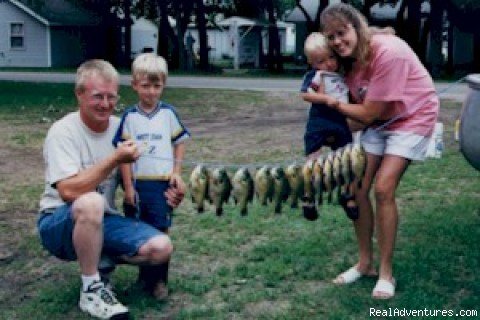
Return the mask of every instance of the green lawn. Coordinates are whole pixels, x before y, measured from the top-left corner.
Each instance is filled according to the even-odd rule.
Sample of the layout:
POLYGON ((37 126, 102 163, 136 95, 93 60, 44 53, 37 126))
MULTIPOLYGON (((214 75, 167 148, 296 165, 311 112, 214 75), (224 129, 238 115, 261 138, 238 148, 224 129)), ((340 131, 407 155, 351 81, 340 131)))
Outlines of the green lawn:
MULTIPOLYGON (((282 215, 273 215, 273 207, 262 207, 256 203, 250 206, 248 216, 241 217, 237 208, 229 204, 223 217, 217 218, 210 209, 202 215, 196 214, 188 198, 175 213, 174 227, 170 230, 176 251, 172 259, 169 285, 171 294, 166 302, 158 303, 133 287, 138 272, 132 266, 119 266, 113 280, 119 299, 130 307, 134 319, 367 319, 372 308, 379 310, 399 309, 414 310, 477 310, 480 303, 480 174, 467 164, 452 139, 453 122, 461 107, 459 103, 444 101, 440 118, 446 126, 446 149, 442 158, 412 165, 406 173, 397 193, 400 212, 400 224, 394 262, 394 271, 398 284, 396 297, 390 301, 377 301, 370 298, 375 279, 363 279, 351 286, 337 287, 329 281, 356 262, 356 244, 351 224, 339 207, 334 205, 322 206, 320 220, 311 223, 302 218, 299 210, 284 205, 282 215)), ((43 165, 41 161, 41 144, 51 122, 69 111, 75 110, 72 85, 35 84, 0 82, 0 133, 4 137, 0 143, 0 249, 12 253, 10 258, 0 259, 0 319, 88 319, 77 308, 80 281, 77 264, 61 262, 47 254, 40 246, 35 228, 35 211, 43 186, 43 165)), ((232 163, 280 162, 300 155, 303 124, 300 118, 295 131, 287 132, 293 140, 277 139, 282 132, 292 128, 267 124, 255 130, 236 128, 262 118, 269 119, 278 109, 286 112, 294 98, 257 92, 168 89, 164 99, 176 106, 181 116, 197 135, 187 147, 187 158, 200 161, 206 159, 232 163), (225 127, 216 127, 217 122, 248 113, 245 122, 233 121, 225 127), (251 143, 239 142, 246 139, 251 143)), ((135 98, 130 89, 121 88, 122 105, 134 104, 135 98)), ((184 178, 188 177, 191 168, 186 165, 184 178)))

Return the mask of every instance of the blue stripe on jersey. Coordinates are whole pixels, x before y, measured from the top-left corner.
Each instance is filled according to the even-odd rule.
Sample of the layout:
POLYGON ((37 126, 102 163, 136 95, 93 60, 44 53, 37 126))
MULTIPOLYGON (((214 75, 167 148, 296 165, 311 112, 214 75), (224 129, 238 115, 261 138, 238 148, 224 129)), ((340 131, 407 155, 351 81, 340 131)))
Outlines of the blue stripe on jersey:
POLYGON ((171 110, 177 119, 179 123, 183 130, 175 137, 172 137, 172 142, 174 142, 181 138, 181 137, 185 136, 185 134, 189 137, 191 137, 191 135, 182 122, 175 108, 171 105, 167 103, 161 102, 160 103, 160 108, 165 108, 171 110))
POLYGON ((149 113, 146 112, 137 105, 134 107, 136 108, 138 113, 142 115, 143 115, 149 119, 151 119, 160 111, 161 107, 161 103, 159 102, 153 110, 149 113))
POLYGON ((125 141, 124 137, 123 136, 123 130, 124 124, 128 114, 138 112, 138 111, 135 105, 131 107, 127 108, 123 114, 115 135, 112 141, 113 146, 117 148, 118 143, 125 141))

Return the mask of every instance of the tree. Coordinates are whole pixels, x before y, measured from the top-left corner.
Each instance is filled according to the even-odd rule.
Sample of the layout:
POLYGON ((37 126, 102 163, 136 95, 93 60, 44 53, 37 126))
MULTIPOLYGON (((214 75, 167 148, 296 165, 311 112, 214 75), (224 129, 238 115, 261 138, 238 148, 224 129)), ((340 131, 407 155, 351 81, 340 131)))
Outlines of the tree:
POLYGON ((200 58, 199 64, 199 68, 204 71, 208 69, 209 65, 208 56, 209 58, 209 51, 207 35, 206 26, 207 21, 205 16, 206 14, 204 5, 203 0, 195 0, 196 8, 196 22, 198 33, 199 38, 200 58))
POLYGON ((280 43, 277 25, 276 26, 277 20, 275 14, 273 0, 265 0, 265 8, 268 14, 268 37, 269 41, 268 52, 268 67, 269 71, 274 71, 279 72, 283 70, 282 58, 280 50, 280 43))
POLYGON ((444 2, 439 1, 435 1, 431 3, 430 22, 430 46, 426 60, 428 61, 430 71, 433 77, 437 77, 440 76, 443 66, 444 62, 442 53, 443 37, 443 20, 445 8, 444 6, 444 2))
POLYGON ((405 32, 403 35, 403 37, 414 51, 416 52, 420 59, 424 61, 424 57, 422 54, 422 45, 420 42, 421 11, 420 13, 421 5, 421 0, 403 0, 406 4, 407 8, 407 16, 405 28, 405 32))
POLYGON ((301 0, 295 0, 296 5, 302 13, 303 13, 306 20, 307 32, 308 33, 314 32, 319 30, 320 22, 320 15, 323 10, 329 5, 329 0, 319 0, 319 5, 314 17, 311 17, 301 3, 301 0))

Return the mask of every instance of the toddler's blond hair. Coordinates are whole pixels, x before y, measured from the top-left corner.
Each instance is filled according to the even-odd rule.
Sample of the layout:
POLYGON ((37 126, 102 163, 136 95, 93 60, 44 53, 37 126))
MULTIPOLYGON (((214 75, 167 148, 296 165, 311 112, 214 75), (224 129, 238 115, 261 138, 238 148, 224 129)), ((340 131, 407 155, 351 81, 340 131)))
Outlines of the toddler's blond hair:
POLYGON ((330 49, 327 43, 327 41, 325 37, 322 33, 318 32, 312 32, 306 39, 304 45, 304 53, 308 60, 310 60, 310 57, 313 52, 320 50, 326 50, 330 51, 330 49))

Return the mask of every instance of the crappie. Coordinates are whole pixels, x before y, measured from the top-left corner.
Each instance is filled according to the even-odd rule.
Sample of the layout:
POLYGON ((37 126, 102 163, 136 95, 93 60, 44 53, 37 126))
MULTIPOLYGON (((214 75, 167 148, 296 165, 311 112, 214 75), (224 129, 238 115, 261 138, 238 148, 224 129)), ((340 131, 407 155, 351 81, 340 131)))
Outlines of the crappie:
POLYGON ((302 172, 304 183, 304 193, 303 200, 310 203, 314 202, 314 198, 313 177, 313 170, 315 161, 312 159, 308 159, 302 168, 302 172))
POLYGON ((327 199, 328 203, 332 203, 332 193, 334 188, 334 184, 333 163, 333 153, 329 153, 327 157, 324 162, 323 169, 323 179, 325 190, 327 194, 327 199))
POLYGON ((297 164, 293 164, 288 166, 285 170, 286 177, 290 188, 291 208, 298 208, 298 199, 303 196, 304 183, 302 171, 302 167, 297 164))
POLYGON ((316 196, 317 194, 318 200, 318 204, 321 205, 323 204, 323 194, 324 190, 323 173, 323 168, 325 160, 325 156, 324 155, 320 155, 316 160, 314 163, 313 170, 313 185, 316 196))
POLYGON ((256 171, 255 178, 255 192, 258 198, 261 205, 266 206, 268 201, 272 202, 273 196, 273 179, 271 175, 270 169, 268 166, 264 166, 256 171))
POLYGON ((351 169, 354 177, 357 181, 357 184, 358 188, 361 188, 361 182, 364 176, 367 164, 367 155, 362 145, 360 144, 354 144, 353 146, 352 144, 351 157, 351 169))
POLYGON ((248 212, 247 207, 247 202, 252 202, 254 193, 254 182, 252 178, 250 173, 247 168, 239 168, 232 178, 232 185, 233 187, 232 192, 232 196, 236 204, 240 206, 241 214, 245 216, 248 212))
POLYGON ((209 180, 208 182, 209 177, 208 170, 204 165, 197 165, 192 172, 190 176, 190 190, 192 201, 195 205, 198 213, 202 213, 204 210, 204 202, 208 197, 208 186, 209 180))
POLYGON ((284 169, 280 167, 275 167, 271 169, 271 174, 273 179, 274 189, 273 199, 275 207, 274 212, 279 214, 281 211, 281 206, 283 202, 287 200, 290 193, 290 187, 287 180, 284 169))
POLYGON ((211 202, 215 207, 217 216, 223 215, 223 204, 228 202, 232 188, 232 186, 229 177, 224 167, 220 167, 213 170, 210 175, 209 182, 209 197, 211 202))
POLYGON ((334 187, 335 188, 336 186, 337 190, 337 199, 340 199, 341 190, 342 182, 341 159, 341 155, 342 149, 337 149, 336 151, 332 152, 333 154, 333 161, 332 163, 333 167, 334 187))
POLYGON ((342 194, 347 195, 349 195, 349 186, 352 182, 353 181, 353 177, 351 169, 351 155, 352 145, 348 144, 343 148, 341 156, 342 190, 342 194))

